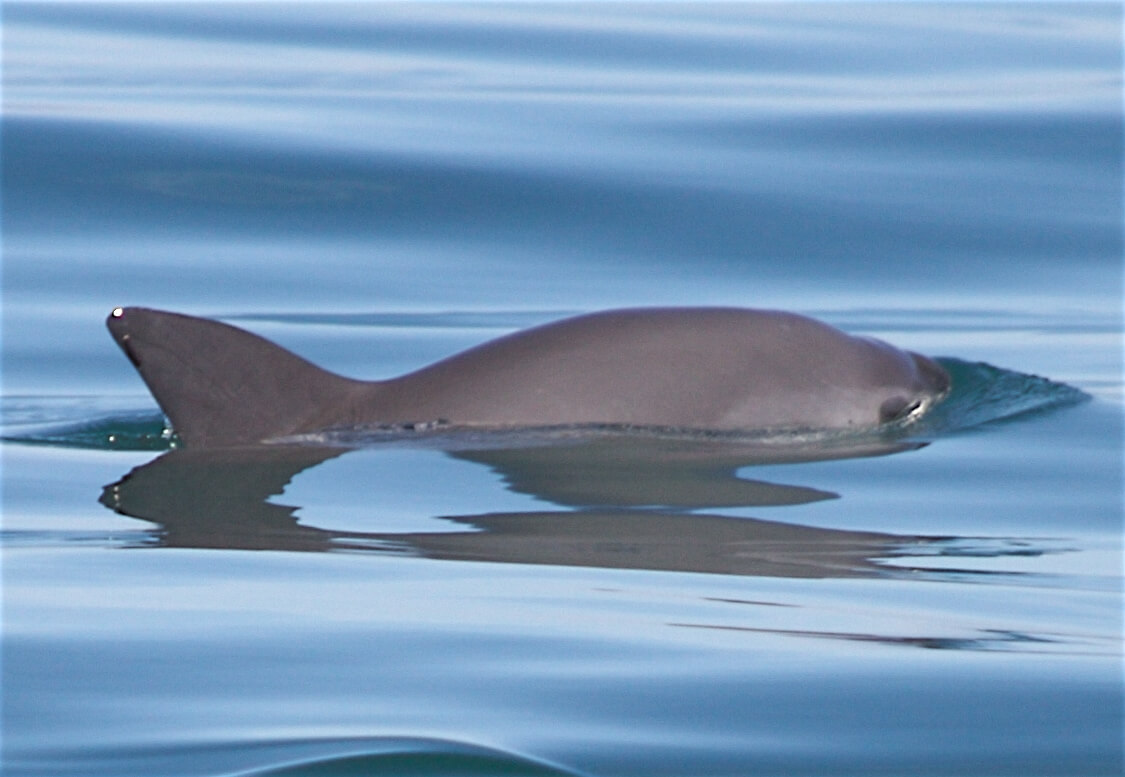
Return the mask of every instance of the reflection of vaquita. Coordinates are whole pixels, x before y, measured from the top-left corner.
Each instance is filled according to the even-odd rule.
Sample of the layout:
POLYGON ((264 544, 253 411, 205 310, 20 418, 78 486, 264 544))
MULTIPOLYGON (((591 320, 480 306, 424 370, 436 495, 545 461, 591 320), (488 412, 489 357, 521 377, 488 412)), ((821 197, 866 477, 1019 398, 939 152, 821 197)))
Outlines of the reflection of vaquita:
MULTIPOLYGON (((116 511, 159 524, 156 544, 174 547, 306 550, 362 550, 411 554, 441 559, 799 577, 849 576, 879 572, 872 558, 893 554, 896 547, 916 539, 887 534, 814 528, 761 520, 693 512, 702 508, 797 504, 836 497, 831 493, 810 488, 739 479, 734 472, 747 458, 711 442, 712 451, 656 439, 636 441, 627 439, 452 452, 453 456, 489 466, 513 489, 576 510, 449 516, 451 532, 392 533, 340 531, 298 524, 294 508, 269 501, 299 472, 346 453, 346 448, 287 445, 171 451, 104 489, 101 502, 116 511)), ((372 523, 378 525, 378 506, 372 506, 372 523)))
MULTIPOLYGON (((159 524, 154 541, 160 546, 324 551, 338 549, 414 554, 430 558, 791 577, 827 577, 892 574, 887 559, 957 555, 958 539, 812 527, 715 513, 725 508, 806 504, 839 496, 817 488, 745 479, 738 471, 758 464, 883 455, 920 448, 929 437, 990 420, 1077 401, 1085 394, 1045 379, 952 359, 934 361, 791 314, 727 309, 620 311, 570 319, 496 340, 396 380, 366 383, 335 376, 256 336, 218 322, 140 309, 117 309, 108 321, 115 338, 137 367, 185 446, 136 469, 103 491, 102 503, 121 513, 159 524), (270 502, 296 474, 362 446, 417 446, 490 467, 508 488, 567 510, 447 516, 450 532, 341 531, 300 524, 293 508, 270 502)), ((1013 553, 1001 543, 985 552, 1013 553)))
MULTIPOLYGON (((580 442, 569 433, 560 441, 544 437, 528 447, 528 436, 509 437, 498 432, 488 447, 444 451, 449 456, 490 467, 511 490, 570 509, 564 510, 448 516, 450 531, 418 532, 341 531, 302 524, 295 518, 296 507, 271 502, 299 472, 348 453, 349 448, 290 444, 212 449, 178 449, 138 468, 104 490, 100 501, 115 511, 159 524, 159 529, 142 544, 172 547, 315 551, 343 550, 415 555, 438 559, 805 578, 892 575, 899 571, 885 563, 896 558, 958 556, 956 539, 813 527, 713 513, 722 508, 797 505, 838 497, 833 493, 808 487, 743 479, 735 472, 763 461, 761 448, 736 443, 602 434, 580 442)), ((1003 555, 1027 550, 994 542, 983 551, 1003 555)), ((378 489, 372 488, 371 524, 378 526, 378 489)), ((917 444, 899 443, 868 454, 914 449, 917 444)))

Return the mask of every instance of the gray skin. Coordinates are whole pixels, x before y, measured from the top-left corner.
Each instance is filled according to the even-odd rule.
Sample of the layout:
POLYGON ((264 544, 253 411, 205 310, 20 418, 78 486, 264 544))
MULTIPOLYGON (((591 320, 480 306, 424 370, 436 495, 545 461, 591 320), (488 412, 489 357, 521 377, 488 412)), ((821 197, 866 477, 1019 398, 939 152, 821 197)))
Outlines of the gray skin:
POLYGON ((943 368, 930 359, 874 339, 850 335, 815 320, 788 312, 727 308, 676 308, 615 310, 575 317, 498 338, 403 376, 385 381, 359 381, 332 374, 256 335, 219 322, 142 308, 117 308, 106 321, 113 336, 132 361, 183 442, 190 447, 231 447, 334 427, 442 422, 459 427, 532 427, 581 424, 612 424, 730 431, 801 430, 861 430, 920 414, 949 391, 950 378, 943 368))

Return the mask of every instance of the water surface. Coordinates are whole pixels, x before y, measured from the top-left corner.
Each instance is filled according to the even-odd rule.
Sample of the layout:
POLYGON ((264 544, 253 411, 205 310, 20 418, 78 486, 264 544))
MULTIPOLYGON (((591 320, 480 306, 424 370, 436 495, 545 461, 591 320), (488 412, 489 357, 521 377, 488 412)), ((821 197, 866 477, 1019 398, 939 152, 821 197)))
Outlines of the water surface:
POLYGON ((3 676, 3 773, 13 775, 797 775, 1090 776, 1122 773, 1122 17, 1118 4, 246 4, 6 4, 3 10, 3 676), (576 312, 623 305, 720 304, 791 309, 943 359, 956 378, 950 401, 874 455, 770 457, 723 440, 618 433, 459 437, 435 433, 308 439, 254 454, 177 449, 153 401, 100 323, 116 304, 174 309, 244 325, 341 374, 373 379, 400 374, 492 337, 576 312))

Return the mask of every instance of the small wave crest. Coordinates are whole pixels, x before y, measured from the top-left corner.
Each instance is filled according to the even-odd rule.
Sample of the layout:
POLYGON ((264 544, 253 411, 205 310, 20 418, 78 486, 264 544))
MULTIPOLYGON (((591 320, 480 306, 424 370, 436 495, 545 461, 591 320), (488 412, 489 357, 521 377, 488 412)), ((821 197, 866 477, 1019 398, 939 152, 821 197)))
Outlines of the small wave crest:
POLYGON ((1000 421, 1077 404, 1089 400, 1090 396, 1078 388, 1039 376, 1005 369, 982 362, 971 362, 949 357, 942 357, 937 360, 949 373, 952 379, 952 389, 948 397, 918 422, 917 428, 921 433, 937 435, 950 433, 1000 421))
MULTIPOLYGON (((66 763, 66 773, 137 775, 168 774, 194 774, 221 777, 445 777, 583 777, 582 773, 540 759, 467 741, 418 736, 357 736, 343 737, 186 742, 174 741, 131 747, 113 746, 57 750, 51 765, 66 763)), ((39 771, 54 773, 48 767, 39 771)))
POLYGON ((64 423, 39 425, 4 434, 2 439, 7 442, 102 450, 145 451, 163 451, 178 447, 180 441, 160 412, 143 411, 118 413, 98 416, 90 419, 64 423))
POLYGON ((578 777, 578 773, 540 761, 504 751, 456 742, 437 740, 372 740, 361 750, 270 765, 236 773, 229 777, 402 777, 408 775, 426 777, 578 777))

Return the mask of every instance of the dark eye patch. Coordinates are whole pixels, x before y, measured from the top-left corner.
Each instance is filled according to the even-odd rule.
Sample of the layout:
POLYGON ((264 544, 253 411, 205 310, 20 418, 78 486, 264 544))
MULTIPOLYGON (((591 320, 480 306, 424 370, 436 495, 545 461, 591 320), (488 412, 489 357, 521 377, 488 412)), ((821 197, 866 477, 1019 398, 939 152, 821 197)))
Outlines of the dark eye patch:
POLYGON ((906 417, 917 410, 922 405, 922 400, 897 395, 886 400, 881 404, 879 413, 881 423, 886 423, 906 417))

